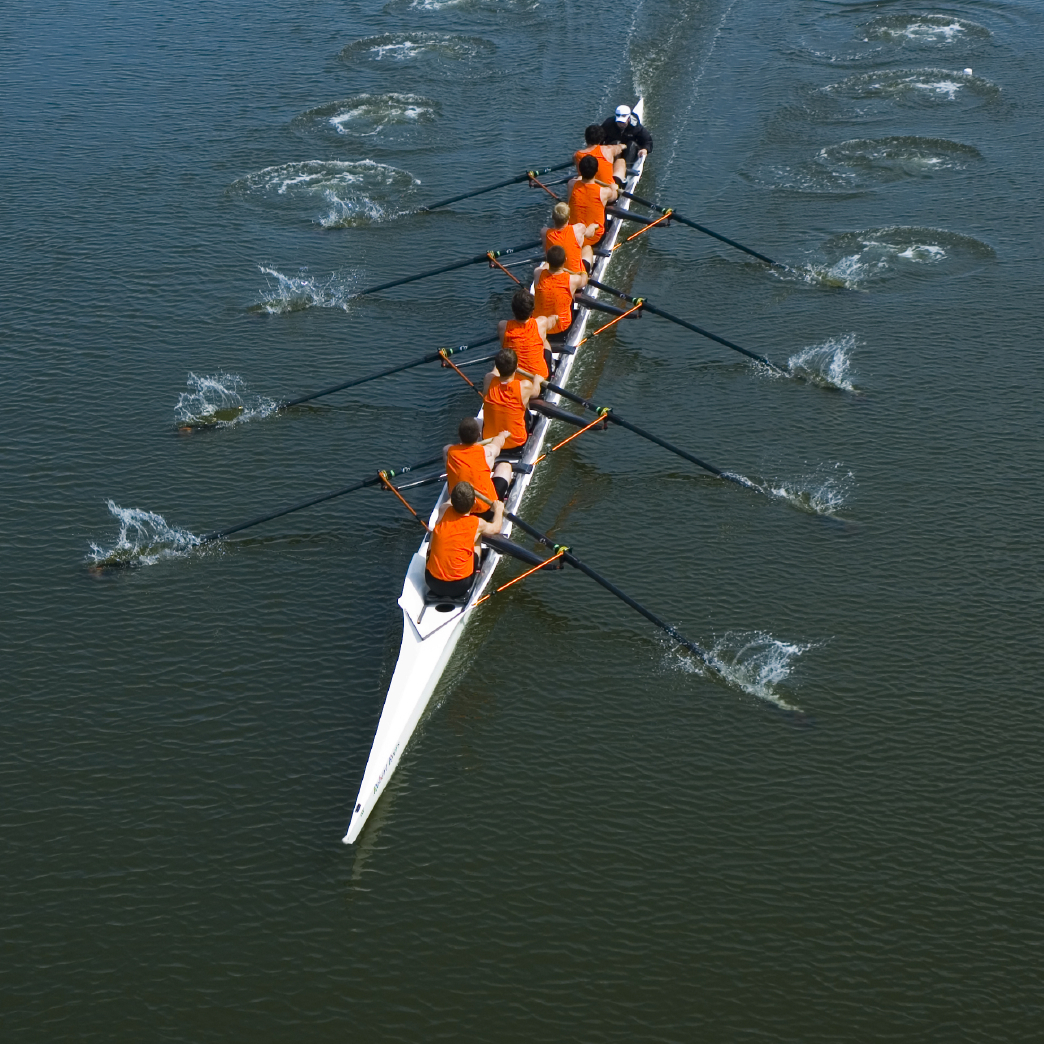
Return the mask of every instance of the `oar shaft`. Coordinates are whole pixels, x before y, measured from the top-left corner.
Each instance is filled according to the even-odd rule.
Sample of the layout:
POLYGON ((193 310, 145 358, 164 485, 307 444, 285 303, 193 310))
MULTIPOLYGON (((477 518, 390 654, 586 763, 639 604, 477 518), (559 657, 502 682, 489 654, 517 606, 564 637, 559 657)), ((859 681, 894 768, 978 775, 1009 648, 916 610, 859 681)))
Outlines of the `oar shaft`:
POLYGON ((475 197, 505 187, 527 181, 531 173, 537 175, 543 175, 572 166, 572 161, 563 164, 535 169, 503 181, 475 190, 442 200, 438 202, 419 208, 419 212, 429 212, 456 202, 475 197))
MULTIPOLYGON (((676 211, 672 211, 670 219, 675 220, 752 256, 774 267, 787 267, 762 254, 681 215, 676 211)), ((647 200, 625 190, 621 190, 620 194, 653 210, 664 213, 669 209, 647 200)))
POLYGON ((351 297, 359 297, 406 284, 473 265, 489 261, 489 253, 496 257, 506 256, 540 246, 540 241, 533 241, 522 245, 498 251, 492 251, 475 256, 469 259, 423 272, 407 277, 394 280, 358 291, 351 297))
MULTIPOLYGON (((707 666, 716 669, 708 653, 695 643, 691 641, 643 605, 628 595, 606 578, 590 567, 569 550, 564 550, 561 555, 565 561, 586 575, 692 652, 707 666)), ((551 538, 512 513, 505 512, 505 517, 543 545, 557 551, 561 548, 551 538)))
POLYGON ((645 298, 635 297, 590 278, 588 283, 632 304, 641 304, 642 309, 663 318, 713 341, 740 353, 780 373, 784 372, 764 356, 750 351, 732 342, 653 305, 645 298))
MULTIPOLYGON (((211 542, 274 519, 339 497, 366 487, 378 485, 381 481, 380 475, 376 475, 337 490, 319 495, 297 503, 250 519, 238 524, 205 534, 200 539, 202 543, 211 542)), ((385 470, 387 477, 408 473, 433 464, 442 462, 442 453, 423 461, 394 470, 385 470)))
MULTIPOLYGON (((605 414, 606 420, 622 427, 692 463, 718 477, 744 485, 720 469, 700 459, 660 437, 626 420, 611 410, 605 414)), ((590 401, 562 387, 547 382, 546 388, 585 407, 589 411, 597 413, 602 409, 590 401)))
MULTIPOLYGON (((279 408, 285 408, 297 405, 386 376, 397 373, 432 362, 439 361, 442 357, 439 352, 434 352, 405 363, 319 390, 281 403, 279 408)), ((499 337, 495 335, 490 337, 459 346, 449 350, 447 354, 454 355, 498 341, 499 337)))

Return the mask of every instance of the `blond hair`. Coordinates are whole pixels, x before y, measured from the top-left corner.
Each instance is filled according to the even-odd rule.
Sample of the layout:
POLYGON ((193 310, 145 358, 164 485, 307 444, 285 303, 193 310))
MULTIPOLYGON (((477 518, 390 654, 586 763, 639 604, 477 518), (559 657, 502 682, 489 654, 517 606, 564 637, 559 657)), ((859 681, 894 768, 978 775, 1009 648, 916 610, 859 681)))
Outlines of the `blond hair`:
POLYGON ((568 223, 570 211, 568 203, 564 202, 559 202, 554 207, 552 212, 554 224, 556 228, 562 228, 568 223))

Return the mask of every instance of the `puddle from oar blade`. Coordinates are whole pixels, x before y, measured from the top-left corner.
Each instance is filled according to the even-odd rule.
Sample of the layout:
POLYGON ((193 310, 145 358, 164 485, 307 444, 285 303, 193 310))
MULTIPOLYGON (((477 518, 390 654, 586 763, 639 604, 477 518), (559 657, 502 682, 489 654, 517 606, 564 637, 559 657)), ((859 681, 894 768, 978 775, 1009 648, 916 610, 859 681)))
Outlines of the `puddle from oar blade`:
POLYGON ((234 181, 227 191, 232 195, 269 207, 286 208, 311 214, 312 220, 324 227, 355 227, 373 224, 398 216, 408 209, 407 201, 420 181, 407 171, 368 159, 357 161, 315 160, 288 163, 263 169, 234 181))
POLYGON ((250 311, 276 315, 305 310, 312 307, 338 308, 349 312, 352 294, 357 281, 354 274, 333 273, 324 280, 309 275, 306 268, 302 268, 296 276, 285 275, 273 267, 258 265, 259 271, 266 276, 267 289, 260 292, 258 301, 250 307, 250 311))
POLYGON ((184 556, 200 545, 200 538, 188 531, 168 524, 162 515, 136 508, 122 508, 110 499, 106 502, 109 511, 119 524, 119 532, 112 546, 103 547, 92 542, 86 560, 92 568, 101 569, 113 567, 154 564, 164 558, 184 556))
POLYGON ((466 64, 471 72, 471 66, 493 55, 497 51, 494 43, 481 37, 450 34, 428 31, 384 34, 357 40, 344 47, 339 56, 345 62, 379 62, 395 65, 426 59, 430 65, 452 67, 466 64))
POLYGON ((829 105, 856 106, 853 115, 870 116, 882 114, 879 105, 925 108, 958 104, 966 109, 997 102, 1002 94, 998 86, 969 70, 950 70, 937 68, 887 70, 855 74, 847 79, 819 88, 818 96, 829 105), (860 107, 859 103, 870 103, 869 107, 860 107))
MULTIPOLYGON (((710 666, 732 687, 773 704, 782 710, 800 713, 800 708, 785 697, 777 688, 791 676, 797 657, 821 643, 784 642, 763 631, 729 632, 716 638, 712 646, 706 650, 710 666)), ((678 669, 706 677, 711 674, 707 666, 685 650, 672 646, 670 663, 678 669)))
POLYGON ((315 135, 331 140, 342 140, 346 138, 375 139, 380 148, 416 146, 432 130, 440 106, 438 102, 420 95, 397 93, 373 94, 363 93, 312 109, 291 120, 291 127, 305 135, 315 135))
POLYGON ((938 270, 951 276, 971 270, 996 257, 996 252, 987 244, 972 237, 946 230, 908 226, 892 226, 842 234, 825 241, 823 251, 827 259, 825 263, 807 263, 796 268, 773 272, 780 280, 856 290, 877 287, 901 276, 904 280, 932 278, 938 270))
POLYGON ((244 398, 246 387, 239 375, 220 373, 214 376, 206 375, 200 376, 190 372, 187 379, 188 391, 180 393, 174 412, 176 425, 183 428, 210 428, 227 427, 268 416, 278 407, 275 401, 261 396, 255 395, 244 398))
POLYGON ((862 26, 860 37, 867 41, 882 41, 903 45, 926 45, 934 47, 989 39, 992 35, 987 28, 977 23, 951 15, 935 14, 899 14, 878 16, 862 26))
POLYGON ((790 371, 817 385, 852 392, 856 392, 851 373, 851 359, 856 343, 855 333, 848 333, 802 350, 790 356, 788 366, 790 371))

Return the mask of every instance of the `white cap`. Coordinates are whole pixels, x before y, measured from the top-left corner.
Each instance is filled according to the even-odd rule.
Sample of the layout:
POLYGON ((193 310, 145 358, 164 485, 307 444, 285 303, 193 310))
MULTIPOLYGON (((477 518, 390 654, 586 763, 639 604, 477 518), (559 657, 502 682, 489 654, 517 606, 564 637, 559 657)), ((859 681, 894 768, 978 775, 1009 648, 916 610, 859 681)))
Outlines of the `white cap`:
POLYGON ((616 109, 616 122, 627 122, 627 121, 631 114, 631 110, 629 106, 625 105, 619 105, 616 109))

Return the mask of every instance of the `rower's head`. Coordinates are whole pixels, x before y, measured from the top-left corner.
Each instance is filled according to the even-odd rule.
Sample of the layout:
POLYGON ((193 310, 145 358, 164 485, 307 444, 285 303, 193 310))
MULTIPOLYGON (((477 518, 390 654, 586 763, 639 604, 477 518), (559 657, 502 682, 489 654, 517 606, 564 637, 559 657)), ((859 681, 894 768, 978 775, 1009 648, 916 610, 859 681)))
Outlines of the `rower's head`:
POLYGON ((585 141, 588 146, 595 146, 603 143, 605 135, 603 128, 600 124, 593 124, 586 127, 585 132, 585 141))
POLYGON ((515 373, 517 369, 517 355, 514 350, 507 348, 502 348, 497 354, 494 359, 494 366, 497 373, 502 379, 510 379, 515 373))
POLYGON ((590 155, 582 157, 578 165, 578 169, 581 177, 584 181, 588 181, 595 177, 598 171, 598 164, 595 157, 590 155))
POLYGON ((554 207, 552 213, 553 224, 556 229, 565 227, 569 220, 570 212, 568 203, 564 202, 559 202, 554 207))
POLYGON ((473 487, 468 481, 460 481, 454 487, 450 496, 451 506, 460 514, 465 515, 470 513, 475 503, 475 492, 473 487))
POLYGON ((617 124, 624 125, 630 122, 632 112, 629 106, 622 104, 617 106, 615 114, 615 121, 617 124))
POLYGON ((547 251, 545 256, 548 266, 552 271, 556 271, 562 268, 566 262, 566 256, 565 249, 559 245, 553 245, 547 251))
POLYGON ((514 293, 511 302, 511 307, 513 315, 516 320, 524 322, 529 319, 533 312, 535 304, 533 295, 528 290, 523 287, 519 287, 514 293))
POLYGON ((458 434, 461 444, 469 446, 477 442, 481 435, 482 428, 480 423, 475 417, 469 416, 461 421, 458 427, 458 434))

